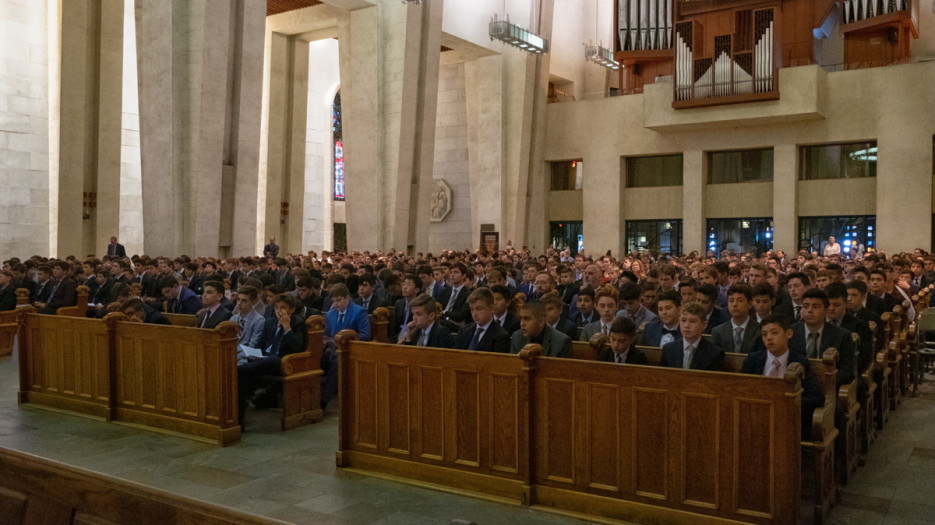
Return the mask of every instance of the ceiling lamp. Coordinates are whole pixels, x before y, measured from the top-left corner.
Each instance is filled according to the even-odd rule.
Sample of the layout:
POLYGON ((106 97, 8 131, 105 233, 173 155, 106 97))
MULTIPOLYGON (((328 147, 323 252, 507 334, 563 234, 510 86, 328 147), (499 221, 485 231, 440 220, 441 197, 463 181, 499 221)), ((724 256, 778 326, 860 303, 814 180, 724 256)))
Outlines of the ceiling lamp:
POLYGON ((621 68, 621 64, 614 60, 612 52, 608 49, 601 46, 601 45, 585 44, 585 57, 587 61, 590 61, 612 70, 618 70, 621 68))
POLYGON ((534 54, 539 54, 548 53, 549 49, 549 41, 518 26, 509 22, 509 20, 498 20, 496 13, 489 25, 489 35, 491 40, 496 39, 518 48, 534 54))

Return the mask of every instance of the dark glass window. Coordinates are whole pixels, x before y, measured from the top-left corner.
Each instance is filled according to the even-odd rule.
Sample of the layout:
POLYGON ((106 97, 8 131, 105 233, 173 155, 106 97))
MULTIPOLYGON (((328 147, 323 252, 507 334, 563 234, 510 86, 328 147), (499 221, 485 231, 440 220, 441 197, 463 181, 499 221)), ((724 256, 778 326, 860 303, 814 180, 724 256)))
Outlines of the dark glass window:
POLYGON ((726 250, 736 254, 743 254, 749 252, 759 255, 773 248, 773 222, 772 218, 732 218, 728 219, 707 219, 707 249, 719 255, 726 250))
POLYGON ((648 251, 653 253, 677 255, 682 253, 682 219, 666 219, 664 220, 626 220, 626 233, 627 253, 648 251))
POLYGON ((570 161, 551 162, 551 191, 578 190, 582 189, 583 162, 579 160, 570 161))
POLYGON ((683 182, 683 154, 635 157, 624 158, 626 174, 626 187, 632 187, 680 186, 683 182))
POLYGON ((868 142, 806 146, 800 147, 800 180, 814 180, 876 177, 877 155, 877 141, 868 142))
POLYGON ((573 256, 583 249, 583 223, 580 221, 555 221, 550 223, 550 237, 551 247, 557 250, 562 250, 567 247, 573 256))
POLYGON ((847 254, 853 249, 865 251, 869 248, 875 248, 876 233, 875 228, 875 216, 857 216, 799 217, 799 249, 822 253, 831 236, 835 237, 836 243, 840 245, 842 254, 847 254))
POLYGON ((773 149, 769 148, 758 149, 708 152, 708 184, 714 184, 753 182, 768 182, 773 180, 773 149))

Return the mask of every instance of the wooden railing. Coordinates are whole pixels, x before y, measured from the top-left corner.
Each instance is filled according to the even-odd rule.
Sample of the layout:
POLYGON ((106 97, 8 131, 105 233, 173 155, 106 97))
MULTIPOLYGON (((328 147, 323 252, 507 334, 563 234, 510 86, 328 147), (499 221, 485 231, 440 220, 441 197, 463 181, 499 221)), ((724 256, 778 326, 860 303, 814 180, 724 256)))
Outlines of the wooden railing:
POLYGON ((77 298, 76 306, 61 307, 56 310, 56 314, 61 316, 80 317, 82 318, 86 316, 88 306, 89 286, 81 285, 76 288, 77 298))
POLYGON ((31 455, 0 448, 0 521, 6 525, 55 525, 139 523, 194 523, 206 525, 271 525, 285 522, 262 518, 143 486, 136 483, 73 467, 31 455))
POLYGON ((622 520, 650 519, 655 523, 711 522, 797 523, 801 487, 800 442, 800 365, 791 365, 783 381, 748 375, 677 370, 538 357, 542 349, 530 344, 518 356, 358 342, 353 332, 345 331, 338 335, 341 382, 341 410, 338 464, 408 477, 463 489, 509 497, 527 504, 538 503, 622 520))

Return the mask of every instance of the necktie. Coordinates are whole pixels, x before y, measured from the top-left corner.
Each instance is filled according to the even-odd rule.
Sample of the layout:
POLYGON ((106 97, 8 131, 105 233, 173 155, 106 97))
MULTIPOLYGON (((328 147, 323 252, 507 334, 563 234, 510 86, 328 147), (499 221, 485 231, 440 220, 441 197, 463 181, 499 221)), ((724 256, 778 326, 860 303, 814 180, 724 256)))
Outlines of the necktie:
POLYGON ((369 299, 367 299, 363 301, 363 305, 362 305, 364 309, 365 310, 369 312, 369 299))
POLYGON ((774 358, 772 364, 772 369, 770 370, 769 377, 779 378, 783 376, 781 376, 781 363, 778 358, 774 358))
POLYGON ((608 333, 608 327, 607 325, 602 323, 602 335, 607 335, 608 333))
POLYGON ((453 289, 447 306, 446 307, 445 312, 448 312, 453 306, 455 302, 460 291, 459 289, 453 289))
POLYGON ((424 330, 420 337, 419 344, 418 346, 422 347, 426 347, 428 343, 428 340, 429 332, 424 330))
POLYGON ((282 330, 283 330, 281 325, 278 325, 276 331, 273 343, 271 346, 270 351, 270 355, 278 355, 280 345, 283 334, 282 330))
POLYGON ((343 329, 344 319, 344 314, 345 313, 341 312, 338 317, 338 324, 337 328, 340 329, 338 330, 343 329))
POLYGON ((678 330, 676 329, 669 329, 663 328, 662 333, 664 335, 671 335, 674 337, 678 334, 678 330))
POLYGON ((736 327, 734 330, 734 350, 739 352, 741 349, 743 337, 743 333, 744 331, 743 327, 736 327))
POLYGON ((239 336, 239 340, 242 340, 244 335, 245 324, 245 320, 246 319, 242 318, 239 321, 240 331, 239 336))
POLYGON ((818 358, 818 339, 819 335, 817 332, 809 333, 806 351, 809 358, 818 358))
POLYGON ((205 312, 202 322, 200 326, 201 328, 205 328, 206 326, 207 321, 211 314, 210 310, 209 310, 205 312))
POLYGON ((622 354, 616 353, 615 354, 615 363, 620 364, 624 363, 624 359, 622 354))
POLYGON ((797 320, 801 319, 801 312, 802 306, 794 306, 795 312, 795 319, 797 320))
POLYGON ((471 350, 477 350, 478 344, 483 335, 484 329, 480 327, 478 327, 470 343, 469 348, 471 350))
POLYGON ((691 363, 693 358, 693 354, 695 349, 695 345, 690 344, 685 347, 684 351, 683 364, 682 368, 688 371, 691 367, 691 363))

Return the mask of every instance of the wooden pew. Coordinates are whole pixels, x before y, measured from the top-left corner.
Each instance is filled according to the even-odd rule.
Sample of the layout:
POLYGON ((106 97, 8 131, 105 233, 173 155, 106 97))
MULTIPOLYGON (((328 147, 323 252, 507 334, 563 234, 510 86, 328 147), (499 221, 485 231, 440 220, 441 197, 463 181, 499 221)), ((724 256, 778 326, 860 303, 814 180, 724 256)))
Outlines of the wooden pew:
POLYGON ((288 430, 311 423, 319 422, 324 419, 324 412, 321 407, 321 381, 323 374, 321 363, 323 349, 324 319, 321 315, 306 318, 307 340, 305 352, 285 356, 281 362, 283 373, 282 381, 283 389, 282 396, 283 412, 281 420, 281 430, 288 430))
POLYGON ((379 307, 374 310, 373 314, 370 314, 371 335, 371 339, 376 342, 389 342, 389 320, 391 317, 391 313, 389 309, 384 307, 379 307))
POLYGON ((13 348, 15 344, 15 340, 19 327, 16 310, 0 311, 0 357, 4 357, 12 354, 13 348))
POLYGON ((28 454, 0 448, 0 521, 6 525, 49 525, 143 523, 194 523, 208 525, 250 525, 281 524, 285 522, 263 518, 144 486, 140 484, 78 468, 28 454))
POLYGON ((19 288, 15 291, 17 299, 17 306, 25 305, 29 304, 30 291, 26 288, 19 288))
POLYGON ((897 322, 895 319, 895 307, 893 312, 886 312, 881 317, 881 322, 883 325, 883 342, 887 357, 888 368, 890 372, 888 378, 889 392, 888 390, 889 404, 889 410, 895 410, 901 399, 901 393, 902 389, 900 384, 901 378, 900 370, 902 365, 902 357, 899 351, 896 334, 894 334, 894 328, 897 322))
POLYGON ((783 380, 747 375, 678 370, 539 357, 542 348, 529 344, 518 356, 359 342, 351 331, 338 334, 341 386, 338 465, 380 472, 514 499, 526 504, 537 503, 619 520, 670 523, 704 522, 797 523, 801 484, 800 365, 792 364, 783 380))
POLYGON ((67 307, 61 307, 56 310, 56 314, 60 316, 81 317, 86 317, 88 305, 89 287, 81 285, 76 288, 77 294, 77 302, 75 306, 67 307))
POLYGON ((171 326, 185 327, 189 327, 193 328, 198 326, 197 315, 185 314, 163 313, 162 314, 169 322, 171 326))
POLYGON ((43 315, 36 314, 31 306, 17 310, 23 317, 19 336, 20 376, 19 402, 66 410, 110 420, 123 421, 191 435, 227 446, 240 440, 240 429, 237 419, 236 359, 236 325, 227 321, 213 330, 123 322, 127 318, 121 313, 109 313, 103 320, 43 315))

